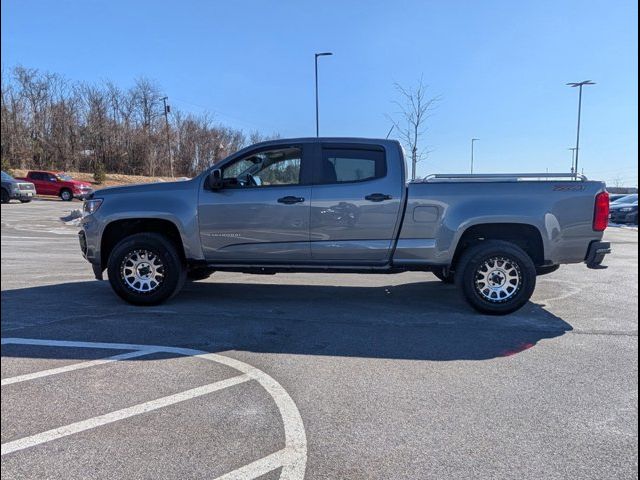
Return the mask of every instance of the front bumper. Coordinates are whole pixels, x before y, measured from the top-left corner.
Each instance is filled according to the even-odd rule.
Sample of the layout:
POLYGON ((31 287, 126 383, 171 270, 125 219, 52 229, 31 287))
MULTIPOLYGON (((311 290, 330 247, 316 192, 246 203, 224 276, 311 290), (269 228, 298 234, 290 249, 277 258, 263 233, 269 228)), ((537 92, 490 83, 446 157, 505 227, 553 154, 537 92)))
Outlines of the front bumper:
POLYGON ((100 263, 94 263, 94 259, 91 258, 91 249, 88 244, 87 237, 84 228, 78 232, 78 237, 81 251, 84 258, 90 262, 93 270, 94 276, 97 280, 103 280, 103 271, 100 263))
POLYGON ((611 246, 609 242, 594 241, 590 243, 586 257, 585 262, 588 268, 594 269, 603 268, 602 263, 606 255, 611 253, 611 246))
POLYGON ((87 244, 86 235, 83 229, 78 232, 78 235, 81 251, 84 258, 87 259, 87 244))
POLYGON ((93 194, 93 190, 80 190, 82 191, 74 192, 74 195, 73 193, 74 198, 81 200, 85 200, 86 199, 92 194, 93 194))

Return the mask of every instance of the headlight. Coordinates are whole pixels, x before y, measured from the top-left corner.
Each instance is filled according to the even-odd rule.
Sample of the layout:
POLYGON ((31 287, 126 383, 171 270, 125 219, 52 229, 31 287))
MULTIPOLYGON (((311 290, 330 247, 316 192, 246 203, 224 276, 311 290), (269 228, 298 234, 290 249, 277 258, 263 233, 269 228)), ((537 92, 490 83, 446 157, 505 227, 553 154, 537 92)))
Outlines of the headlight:
POLYGON ((90 199, 92 200, 88 200, 84 201, 83 208, 83 214, 85 215, 89 215, 94 213, 98 210, 101 205, 103 201, 102 199, 90 199))

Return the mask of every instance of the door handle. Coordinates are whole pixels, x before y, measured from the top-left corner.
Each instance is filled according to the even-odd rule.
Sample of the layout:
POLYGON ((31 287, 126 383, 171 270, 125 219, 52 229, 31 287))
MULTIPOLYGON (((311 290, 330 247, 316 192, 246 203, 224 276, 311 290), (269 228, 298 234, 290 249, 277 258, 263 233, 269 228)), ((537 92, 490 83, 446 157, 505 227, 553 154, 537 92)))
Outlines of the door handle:
POLYGON ((306 200, 302 197, 288 196, 277 199, 277 202, 280 203, 289 205, 298 203, 302 203, 306 200))
POLYGON ((366 196, 365 199, 366 200, 374 202, 381 202, 385 200, 389 200, 393 197, 390 195, 379 193, 375 193, 366 196))

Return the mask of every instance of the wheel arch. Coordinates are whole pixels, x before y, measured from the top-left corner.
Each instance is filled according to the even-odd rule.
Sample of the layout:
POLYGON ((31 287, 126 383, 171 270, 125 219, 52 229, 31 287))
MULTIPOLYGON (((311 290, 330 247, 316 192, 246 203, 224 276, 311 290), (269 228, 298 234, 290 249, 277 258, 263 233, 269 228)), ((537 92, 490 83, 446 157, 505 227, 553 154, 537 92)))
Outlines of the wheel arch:
POLYGON ((456 244, 451 264, 454 271, 464 251, 471 246, 486 240, 500 240, 509 242, 515 244, 528 254, 536 266, 541 266, 545 264, 545 253, 543 237, 538 227, 534 225, 525 223, 497 222, 495 223, 484 223, 472 225, 466 228, 460 236, 456 244))
POLYGON ((100 247, 100 257, 102 269, 106 268, 110 254, 115 246, 123 239, 137 233, 157 233, 163 235, 175 246, 179 256, 184 262, 186 259, 184 244, 177 225, 170 220, 162 218, 125 218, 111 221, 105 226, 101 236, 100 247))

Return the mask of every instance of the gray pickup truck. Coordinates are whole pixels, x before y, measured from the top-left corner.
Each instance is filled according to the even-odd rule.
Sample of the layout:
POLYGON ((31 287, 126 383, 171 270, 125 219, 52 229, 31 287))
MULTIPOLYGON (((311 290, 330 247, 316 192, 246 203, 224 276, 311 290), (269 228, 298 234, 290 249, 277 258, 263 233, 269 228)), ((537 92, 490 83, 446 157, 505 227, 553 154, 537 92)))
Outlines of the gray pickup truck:
POLYGON ((461 175, 437 175, 408 184, 402 148, 397 141, 353 138, 304 138, 264 142, 241 150, 188 181, 118 187, 100 190, 85 202, 80 242, 83 255, 93 266, 96 278, 101 279, 105 268, 114 291, 127 302, 140 305, 157 304, 178 293, 186 278, 201 279, 218 270, 272 275, 277 272, 392 273, 407 271, 433 272, 440 280, 456 283, 466 300, 479 312, 504 315, 522 307, 532 295, 538 275, 553 272, 561 264, 583 262, 596 269, 610 251, 609 244, 602 241, 610 206, 604 184, 565 174, 461 175))
POLYGON ((7 173, 3 171, 1 173, 1 203, 8 203, 13 199, 17 199, 23 203, 28 203, 36 196, 36 190, 34 184, 30 182, 17 180, 7 173))

